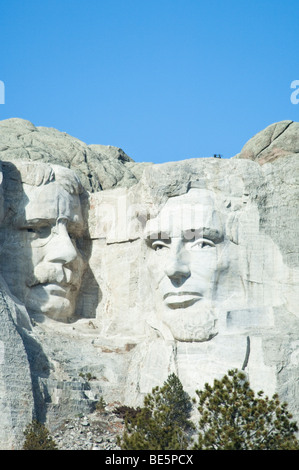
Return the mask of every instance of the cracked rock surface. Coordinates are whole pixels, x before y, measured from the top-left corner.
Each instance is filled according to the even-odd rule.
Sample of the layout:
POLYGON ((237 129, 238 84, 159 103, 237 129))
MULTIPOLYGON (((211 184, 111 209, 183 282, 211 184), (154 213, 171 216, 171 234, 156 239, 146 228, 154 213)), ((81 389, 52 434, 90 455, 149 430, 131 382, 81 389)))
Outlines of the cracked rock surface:
POLYGON ((281 157, 297 153, 299 153, 299 123, 288 120, 285 120, 271 125, 254 136, 246 143, 237 158, 255 160, 261 165, 274 161, 281 157))

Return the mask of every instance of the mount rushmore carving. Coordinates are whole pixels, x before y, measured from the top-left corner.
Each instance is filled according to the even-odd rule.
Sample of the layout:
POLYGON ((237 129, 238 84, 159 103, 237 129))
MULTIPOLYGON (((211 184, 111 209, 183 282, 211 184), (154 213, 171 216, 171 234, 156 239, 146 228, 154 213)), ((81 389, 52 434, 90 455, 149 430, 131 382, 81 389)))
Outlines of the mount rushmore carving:
POLYGON ((299 124, 288 120, 273 124, 249 140, 239 154, 229 159, 197 158, 161 164, 136 163, 118 148, 87 144, 54 129, 40 128, 19 118, 0 122, 1 197, 0 258, 1 289, 0 386, 0 448, 20 448, 25 426, 35 417, 53 428, 68 417, 93 410, 99 397, 135 406, 142 403, 144 395, 163 382, 171 372, 175 372, 191 395, 206 383, 223 376, 229 369, 236 367, 245 371, 253 388, 271 395, 277 392, 283 401, 287 401, 295 419, 299 419, 298 386, 299 359, 298 226, 298 180, 299 124), (87 384, 81 372, 91 372, 96 379, 87 384))

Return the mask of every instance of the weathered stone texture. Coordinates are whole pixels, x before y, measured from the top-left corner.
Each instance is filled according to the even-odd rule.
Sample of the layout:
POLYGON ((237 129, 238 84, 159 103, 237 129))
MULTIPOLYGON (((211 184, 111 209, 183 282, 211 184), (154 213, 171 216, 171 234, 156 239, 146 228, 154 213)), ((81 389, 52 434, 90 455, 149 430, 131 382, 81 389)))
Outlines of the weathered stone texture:
MULTIPOLYGON (((25 217, 26 225, 18 225, 12 209, 5 214, 0 232, 2 248, 0 272, 13 292, 7 291, 11 307, 3 310, 3 342, 10 345, 11 362, 23 370, 20 375, 3 363, 0 415, 9 423, 13 414, 18 424, 11 429, 21 429, 33 412, 52 429, 58 429, 67 419, 92 412, 101 396, 109 403, 117 402, 135 406, 141 404, 145 394, 164 381, 170 372, 176 372, 190 395, 234 367, 245 370, 254 390, 263 390, 269 395, 277 392, 282 400, 287 401, 295 419, 299 420, 298 360, 299 334, 298 160, 299 124, 288 120, 273 124, 252 138, 235 158, 227 159, 193 159, 161 164, 141 164, 133 162, 120 148, 98 145, 88 145, 60 131, 35 126, 27 121, 12 119, 0 122, 0 158, 3 162, 4 178, 14 185, 13 169, 21 176, 13 198, 4 181, 5 209, 17 207, 25 217), (52 280, 59 264, 62 270, 55 281, 61 287, 58 296, 52 285, 46 289, 55 304, 52 310, 46 308, 41 297, 41 309, 32 310, 30 302, 30 283, 22 299, 14 297, 14 277, 21 280, 31 269, 31 263, 24 264, 23 254, 15 260, 13 254, 24 252, 36 267, 34 274, 40 274, 39 255, 47 259, 46 271, 52 280), (48 228, 41 228, 26 224, 38 206, 39 197, 40 193, 49 205, 47 212, 48 228), (9 408, 4 406, 7 395, 15 399, 17 390, 20 397, 28 398, 27 415, 21 414, 19 401, 9 408), (50 255, 49 246, 59 247, 59 239, 72 251, 72 259, 50 255), (64 185, 53 177, 53 164, 67 168, 64 185), (85 189, 79 195, 64 188, 75 187, 76 174, 85 189), (59 303, 65 294, 71 304, 67 316, 59 303), (52 216, 53 198, 57 197, 57 214, 52 216), (34 162, 41 162, 31 180, 34 162), (84 224, 82 233, 77 225, 82 216, 84 224), (73 287, 66 295, 67 279, 73 287), (163 234, 154 233, 157 227, 163 227, 163 234)), ((3 448, 11 446, 10 437, 0 428, 0 441, 3 448)))
POLYGON ((254 136, 245 144, 237 158, 246 159, 250 159, 257 162, 262 165, 268 162, 270 163, 282 157, 298 153, 299 151, 299 123, 288 120, 285 120, 271 125, 254 136))
POLYGON ((0 319, 1 323, 0 334, 0 434, 0 449, 16 450, 21 448, 24 438, 23 432, 26 428, 27 424, 31 422, 35 415, 34 410, 34 400, 29 363, 24 343, 12 315, 15 309, 11 302, 2 285, 2 290, 0 293, 0 319))
POLYGON ((101 145, 89 145, 65 133, 52 128, 36 127, 30 122, 22 119, 12 118, 0 122, 0 161, 37 161, 61 165, 71 169, 75 169, 85 189, 91 192, 118 186, 130 186, 137 181, 134 171, 130 170, 138 165, 119 148, 101 145))

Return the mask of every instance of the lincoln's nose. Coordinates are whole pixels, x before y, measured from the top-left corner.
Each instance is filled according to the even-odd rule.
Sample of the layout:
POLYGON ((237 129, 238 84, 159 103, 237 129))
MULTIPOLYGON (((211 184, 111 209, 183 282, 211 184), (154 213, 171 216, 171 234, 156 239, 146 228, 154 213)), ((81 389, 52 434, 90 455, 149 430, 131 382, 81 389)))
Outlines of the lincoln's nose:
POLYGON ((189 277, 191 273, 190 272, 189 263, 187 259, 185 259, 184 254, 175 252, 170 254, 169 258, 166 263, 164 271, 167 276, 171 279, 177 281, 182 281, 189 277))

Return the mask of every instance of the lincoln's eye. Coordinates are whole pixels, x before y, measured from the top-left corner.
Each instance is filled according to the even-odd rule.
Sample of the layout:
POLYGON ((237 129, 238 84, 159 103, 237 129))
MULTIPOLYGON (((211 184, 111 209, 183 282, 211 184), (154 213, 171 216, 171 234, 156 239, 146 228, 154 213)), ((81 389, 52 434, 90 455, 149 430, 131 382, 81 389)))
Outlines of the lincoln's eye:
POLYGON ((166 248, 162 245, 157 245, 154 247, 155 251, 162 250, 160 249, 166 248))
POLYGON ((169 247, 167 245, 167 244, 162 241, 158 240, 160 241, 156 241, 152 243, 152 249, 156 250, 154 251, 159 251, 164 249, 169 247))
POLYGON ((198 250, 206 248, 215 247, 215 243, 211 240, 203 238, 200 238, 193 243, 190 248, 193 250, 198 250))

